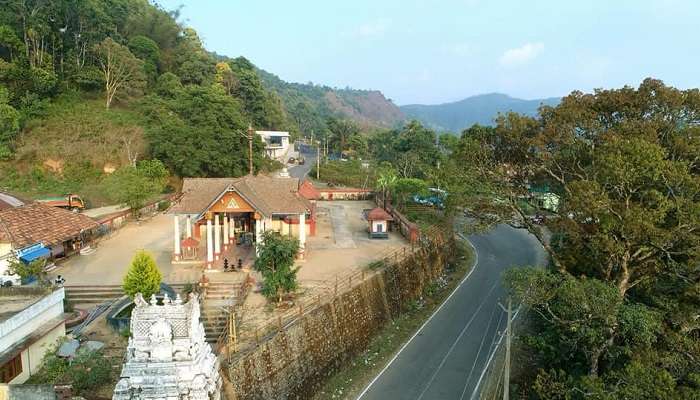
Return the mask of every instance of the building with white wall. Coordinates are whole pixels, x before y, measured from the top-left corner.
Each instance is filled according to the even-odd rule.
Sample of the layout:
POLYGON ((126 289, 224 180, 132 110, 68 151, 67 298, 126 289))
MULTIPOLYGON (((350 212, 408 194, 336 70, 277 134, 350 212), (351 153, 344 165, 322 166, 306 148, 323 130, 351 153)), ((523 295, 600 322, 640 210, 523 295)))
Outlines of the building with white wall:
POLYGON ((48 292, 39 288, 0 288, 0 383, 22 384, 41 368, 45 353, 52 348, 57 341, 65 335, 65 327, 63 301, 65 296, 63 287, 48 292))
POLYGON ((281 131, 256 131, 256 134, 260 135, 265 143, 265 149, 266 155, 270 158, 279 160, 284 162, 290 148, 290 136, 289 132, 281 131))

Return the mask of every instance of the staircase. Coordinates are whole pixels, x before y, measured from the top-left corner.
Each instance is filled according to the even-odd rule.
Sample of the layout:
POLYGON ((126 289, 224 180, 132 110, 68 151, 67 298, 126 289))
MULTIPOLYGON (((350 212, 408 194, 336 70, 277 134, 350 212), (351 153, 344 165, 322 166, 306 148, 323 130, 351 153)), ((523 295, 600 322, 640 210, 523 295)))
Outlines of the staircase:
POLYGON ((87 286, 79 285, 77 286, 64 286, 66 298, 66 301, 75 308, 86 309, 90 309, 95 307, 104 302, 117 299, 124 295, 121 285, 103 285, 87 286))
POLYGON ((243 285, 239 282, 210 282, 203 300, 201 304, 201 320, 205 329, 205 335, 207 342, 215 343, 224 331, 228 322, 228 311, 231 305, 235 304, 239 301, 242 294, 241 289, 243 285))
MULTIPOLYGON (((122 297, 124 293, 121 285, 77 285, 73 286, 64 286, 66 297, 66 301, 74 307, 82 309, 90 309, 110 300, 114 300, 122 297)), ((171 284, 170 287, 177 293, 181 294, 185 284, 171 284)), ((183 298, 184 302, 187 300, 183 298)))

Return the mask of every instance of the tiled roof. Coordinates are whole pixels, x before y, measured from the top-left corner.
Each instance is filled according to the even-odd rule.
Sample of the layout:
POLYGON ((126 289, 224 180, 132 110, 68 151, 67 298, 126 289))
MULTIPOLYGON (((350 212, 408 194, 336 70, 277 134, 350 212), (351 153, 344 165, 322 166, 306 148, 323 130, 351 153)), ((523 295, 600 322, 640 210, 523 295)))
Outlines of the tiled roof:
POLYGON ((274 213, 300 213, 310 210, 310 205, 306 199, 299 195, 299 181, 295 178, 280 178, 261 175, 253 176, 249 175, 241 178, 184 178, 182 196, 179 202, 170 211, 177 214, 201 214, 206 211, 209 206, 226 191, 231 189, 237 192, 258 211, 266 216, 270 216, 274 213))
POLYGON ((309 180, 305 180, 301 185, 299 189, 299 194, 305 198, 309 200, 317 200, 321 198, 321 194, 320 193, 309 180))
POLYGON ((43 243, 47 245, 53 245, 78 236, 81 232, 96 228, 100 225, 87 216, 66 210, 37 203, 31 203, 24 206, 0 210, 0 241, 9 242, 16 248, 20 248, 37 243, 43 243))
POLYGON ((390 221, 394 218, 383 209, 379 207, 378 207, 369 211, 367 215, 367 220, 370 221, 390 221))

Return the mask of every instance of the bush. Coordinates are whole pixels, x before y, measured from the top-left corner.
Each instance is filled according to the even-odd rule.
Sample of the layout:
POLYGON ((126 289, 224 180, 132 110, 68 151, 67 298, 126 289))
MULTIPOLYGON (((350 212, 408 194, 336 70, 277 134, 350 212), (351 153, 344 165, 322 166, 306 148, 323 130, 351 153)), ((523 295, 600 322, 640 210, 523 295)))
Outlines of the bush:
POLYGON ((171 203, 171 202, 167 200, 162 200, 164 201, 160 201, 157 206, 157 210, 161 212, 165 211, 170 207, 171 203))
POLYGON ((125 293, 133 299, 136 293, 141 293, 145 298, 149 298, 152 294, 156 294, 159 292, 162 275, 157 266, 152 256, 148 253, 144 251, 138 251, 133 259, 130 267, 124 279, 123 288, 125 293))
POLYGON ((105 361, 105 357, 101 351, 95 351, 79 350, 71 361, 57 356, 56 351, 60 343, 47 352, 43 359, 43 365, 41 369, 33 375, 27 383, 42 384, 71 384, 76 391, 78 395, 94 393, 95 389, 110 382, 112 368, 110 363, 105 361))

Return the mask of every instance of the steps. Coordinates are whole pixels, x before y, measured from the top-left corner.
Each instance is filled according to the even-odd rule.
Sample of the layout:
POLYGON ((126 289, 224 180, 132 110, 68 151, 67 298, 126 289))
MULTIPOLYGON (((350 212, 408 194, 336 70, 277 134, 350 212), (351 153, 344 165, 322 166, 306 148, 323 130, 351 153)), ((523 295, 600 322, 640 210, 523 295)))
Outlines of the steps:
POLYGON ((201 304, 201 317, 200 319, 204 326, 206 340, 211 343, 215 343, 226 328, 228 321, 228 308, 240 300, 242 283, 210 282, 207 288, 207 291, 201 304))
POLYGON ((101 285, 99 286, 64 286, 66 297, 66 301, 73 306, 82 309, 89 309, 107 301, 117 299, 124 295, 121 285, 101 285))
MULTIPOLYGON (((77 285, 73 286, 64 286, 66 297, 66 301, 73 306, 84 309, 92 308, 106 301, 117 299, 124 295, 124 293, 121 285, 77 285)), ((177 293, 182 294, 185 284, 171 284, 170 287, 177 293)))

